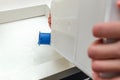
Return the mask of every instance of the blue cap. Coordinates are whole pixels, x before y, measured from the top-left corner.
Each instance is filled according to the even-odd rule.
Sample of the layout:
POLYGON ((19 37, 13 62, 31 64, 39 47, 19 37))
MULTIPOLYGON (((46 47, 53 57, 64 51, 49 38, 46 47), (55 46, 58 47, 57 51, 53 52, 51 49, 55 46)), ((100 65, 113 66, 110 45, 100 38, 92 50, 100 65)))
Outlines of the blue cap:
POLYGON ((51 33, 43 33, 39 32, 39 37, 38 44, 41 45, 41 44, 44 45, 50 45, 51 39, 51 33))

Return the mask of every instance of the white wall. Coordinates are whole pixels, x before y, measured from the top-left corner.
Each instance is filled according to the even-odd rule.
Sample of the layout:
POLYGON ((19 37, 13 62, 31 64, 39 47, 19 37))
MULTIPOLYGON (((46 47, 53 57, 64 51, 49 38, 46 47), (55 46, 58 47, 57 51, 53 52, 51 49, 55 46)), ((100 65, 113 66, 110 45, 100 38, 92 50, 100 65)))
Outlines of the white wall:
POLYGON ((49 13, 49 9, 51 1, 52 0, 0 0, 0 23, 2 23, 14 21, 28 18, 41 16, 46 15, 50 14, 49 13))
POLYGON ((51 5, 50 4, 51 0, 0 0, 0 11, 7 10, 9 10, 19 8, 28 7, 36 5, 45 4, 51 5))

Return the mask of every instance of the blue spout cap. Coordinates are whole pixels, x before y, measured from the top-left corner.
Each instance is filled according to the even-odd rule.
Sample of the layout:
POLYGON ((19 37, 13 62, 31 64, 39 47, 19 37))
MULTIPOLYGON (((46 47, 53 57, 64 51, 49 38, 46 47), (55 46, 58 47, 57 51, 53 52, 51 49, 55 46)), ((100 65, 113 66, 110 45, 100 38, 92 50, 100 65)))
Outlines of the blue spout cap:
POLYGON ((51 39, 51 33, 43 33, 39 32, 39 36, 38 45, 50 45, 51 39))

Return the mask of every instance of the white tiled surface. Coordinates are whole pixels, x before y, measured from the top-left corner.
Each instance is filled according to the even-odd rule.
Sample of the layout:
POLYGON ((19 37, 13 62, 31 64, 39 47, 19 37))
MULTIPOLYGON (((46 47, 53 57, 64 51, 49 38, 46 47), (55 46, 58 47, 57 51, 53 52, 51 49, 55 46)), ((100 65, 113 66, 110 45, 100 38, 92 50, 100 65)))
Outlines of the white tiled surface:
POLYGON ((38 35, 39 31, 46 32, 50 32, 50 30, 47 23, 47 18, 45 17, 36 17, 38 18, 34 18, 20 21, 4 24, 0 24, 0 80, 38 80, 38 79, 46 77, 53 74, 69 68, 72 67, 74 66, 67 61, 49 46, 39 46, 37 45, 38 39, 38 35))

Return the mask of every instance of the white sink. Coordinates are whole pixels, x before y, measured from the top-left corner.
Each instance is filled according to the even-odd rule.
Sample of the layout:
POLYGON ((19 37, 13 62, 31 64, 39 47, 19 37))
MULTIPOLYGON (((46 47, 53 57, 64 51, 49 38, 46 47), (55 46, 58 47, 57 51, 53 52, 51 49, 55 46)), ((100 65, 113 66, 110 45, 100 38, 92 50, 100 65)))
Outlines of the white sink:
POLYGON ((6 0, 0 0, 0 23, 3 23, 1 24, 0 25, 0 80, 35 80, 42 79, 49 76, 56 74, 70 68, 74 67, 74 65, 70 63, 60 55, 50 46, 44 45, 39 46, 37 43, 38 43, 38 39, 39 31, 42 32, 49 32, 51 31, 48 25, 47 17, 46 17, 49 13, 49 9, 51 0, 6 0))
POLYGON ((39 17, 23 20, 9 23, 1 24, 0 25, 0 80, 36 80, 44 78, 57 73, 65 70, 70 68, 74 66, 66 60, 53 49, 49 46, 42 45, 40 46, 37 44, 39 31, 44 32, 50 32, 50 28, 49 28, 47 23, 47 19, 44 15, 43 17, 39 17))

